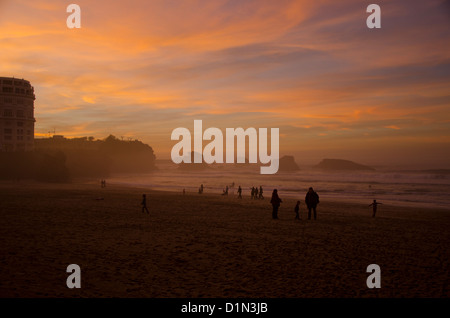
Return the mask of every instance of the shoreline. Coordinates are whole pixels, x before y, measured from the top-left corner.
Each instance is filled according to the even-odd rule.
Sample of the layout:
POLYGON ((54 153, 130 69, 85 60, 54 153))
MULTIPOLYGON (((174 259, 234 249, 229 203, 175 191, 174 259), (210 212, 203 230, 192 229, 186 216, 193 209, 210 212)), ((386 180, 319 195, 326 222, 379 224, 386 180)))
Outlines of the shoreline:
MULTIPOLYGON (((94 191, 97 189, 104 190, 111 189, 118 190, 120 189, 127 190, 133 193, 139 190, 163 194, 167 195, 182 196, 182 188, 178 191, 172 191, 153 188, 145 185, 117 182, 112 182, 108 181, 106 189, 101 189, 99 179, 95 178, 80 178, 71 182, 63 183, 57 183, 43 182, 31 180, 11 181, 0 180, 0 189, 4 187, 17 186, 25 188, 30 188, 35 187, 42 188, 55 189, 64 188, 68 189, 75 188, 83 189, 87 186, 94 191)), ((450 212, 450 207, 446 208, 442 206, 430 206, 426 203, 389 202, 380 207, 380 210, 387 206, 391 207, 391 209, 397 209, 435 211, 450 212)), ((322 195, 320 201, 319 207, 326 202, 327 205, 340 204, 351 205, 363 207, 370 204, 371 200, 365 200, 361 198, 327 198, 322 195)), ((254 202, 270 201, 272 189, 266 189, 264 195, 264 200, 252 200, 248 190, 243 192, 242 199, 254 202)), ((194 191, 186 191, 186 196, 192 196, 225 197, 219 192, 215 193, 206 191, 201 195, 194 191)), ((291 195, 284 196, 285 200, 292 202, 300 201, 303 206, 305 205, 304 198, 304 194, 300 194, 298 198, 291 195)), ((239 200, 237 197, 237 193, 231 192, 226 198, 239 200)))

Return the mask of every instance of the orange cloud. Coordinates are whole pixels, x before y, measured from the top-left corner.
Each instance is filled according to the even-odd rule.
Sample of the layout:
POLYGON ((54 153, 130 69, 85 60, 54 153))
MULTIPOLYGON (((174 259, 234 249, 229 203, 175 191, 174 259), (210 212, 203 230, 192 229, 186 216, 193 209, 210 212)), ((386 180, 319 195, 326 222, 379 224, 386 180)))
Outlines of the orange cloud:
POLYGON ((47 0, 32 1, 2 1, 0 16, 0 62, 1 76, 16 76, 30 80, 36 89, 36 129, 42 134, 59 124, 63 133, 71 136, 116 134, 146 138, 148 142, 165 147, 170 129, 190 123, 194 116, 203 116, 216 123, 231 127, 235 125, 285 127, 289 133, 282 133, 286 144, 293 149, 305 130, 322 140, 321 148, 337 144, 328 138, 355 138, 354 146, 364 144, 360 136, 369 135, 380 142, 413 142, 405 135, 422 130, 442 141, 449 132, 444 124, 449 122, 448 104, 450 45, 446 38, 449 22, 439 8, 439 1, 415 2, 411 6, 401 3, 390 3, 383 6, 383 28, 377 32, 368 31, 364 24, 365 12, 355 1, 308 1, 304 0, 216 1, 183 0, 172 2, 164 0, 119 2, 81 0, 77 2, 82 7, 82 29, 69 31, 65 24, 65 3, 47 0))

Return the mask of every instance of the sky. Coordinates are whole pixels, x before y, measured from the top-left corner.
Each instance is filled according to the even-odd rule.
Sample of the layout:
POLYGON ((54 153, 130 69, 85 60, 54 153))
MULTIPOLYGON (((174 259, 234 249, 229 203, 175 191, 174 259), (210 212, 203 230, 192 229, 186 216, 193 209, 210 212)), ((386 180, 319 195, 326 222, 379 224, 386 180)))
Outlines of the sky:
POLYGON ((203 121, 203 127, 234 128, 280 128, 280 155, 294 155, 298 164, 315 164, 324 158, 349 159, 363 164, 418 166, 429 168, 450 168, 450 3, 442 0, 416 1, 310 0, 183 0, 73 1, 81 7, 81 29, 69 29, 66 24, 68 0, 0 0, 0 75, 28 79, 35 88, 36 137, 47 137, 54 133, 68 137, 93 136, 100 139, 112 134, 119 138, 137 139, 149 144, 159 159, 170 159, 170 152, 175 143, 170 138, 174 128, 185 127, 192 131, 195 118, 203 121), (366 27, 367 7, 371 2, 381 6, 381 29, 370 29, 366 27))

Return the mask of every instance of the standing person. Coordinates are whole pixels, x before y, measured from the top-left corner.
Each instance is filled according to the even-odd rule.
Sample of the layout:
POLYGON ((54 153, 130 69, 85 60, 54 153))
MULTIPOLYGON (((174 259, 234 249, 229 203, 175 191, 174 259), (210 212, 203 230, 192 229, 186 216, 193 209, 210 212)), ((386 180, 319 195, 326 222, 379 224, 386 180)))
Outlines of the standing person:
POLYGON ((300 201, 297 201, 297 203, 294 209, 295 213, 295 219, 299 219, 298 220, 300 219, 299 215, 299 211, 300 201))
POLYGON ((313 210, 314 214, 314 220, 316 220, 316 209, 317 205, 319 202, 319 198, 318 194, 314 191, 312 187, 310 187, 305 197, 305 202, 307 206, 308 210, 308 218, 310 221, 311 217, 311 209, 313 210))
POLYGON ((255 200, 258 199, 258 189, 259 188, 255 187, 254 198, 255 200))
POLYGON ((277 191, 277 189, 274 189, 272 195, 272 197, 270 203, 271 203, 273 207, 272 218, 274 219, 278 219, 278 211, 280 204, 282 201, 279 197, 277 191))
POLYGON ((237 193, 238 191, 238 198, 242 198, 242 189, 240 185, 239 185, 238 189, 237 193))
POLYGON ((147 213, 148 214, 149 214, 149 210, 147 209, 146 196, 147 195, 143 194, 143 199, 141 204, 142 206, 142 212, 143 214, 145 210, 147 213))
POLYGON ((259 193, 259 199, 264 199, 263 194, 263 190, 262 186, 260 186, 259 193))
POLYGON ((372 217, 375 217, 377 209, 377 205, 381 204, 383 203, 377 202, 374 198, 373 203, 370 204, 369 207, 372 206, 373 208, 373 213, 372 217))
POLYGON ((223 191, 222 195, 228 195, 228 187, 227 185, 225 190, 224 188, 223 191))

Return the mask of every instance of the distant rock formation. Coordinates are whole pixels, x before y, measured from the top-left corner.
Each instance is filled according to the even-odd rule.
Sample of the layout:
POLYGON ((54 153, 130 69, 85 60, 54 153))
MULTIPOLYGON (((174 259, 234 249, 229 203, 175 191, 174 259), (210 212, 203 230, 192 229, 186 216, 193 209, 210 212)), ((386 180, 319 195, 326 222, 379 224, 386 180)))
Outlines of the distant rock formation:
POLYGON ((295 161, 294 157, 289 155, 287 155, 280 158, 279 163, 279 171, 296 171, 300 170, 300 169, 295 161))
POLYGON ((368 171, 374 171, 375 169, 371 167, 359 164, 348 160, 336 159, 323 159, 319 164, 313 167, 315 169, 341 171, 363 170, 368 171))

